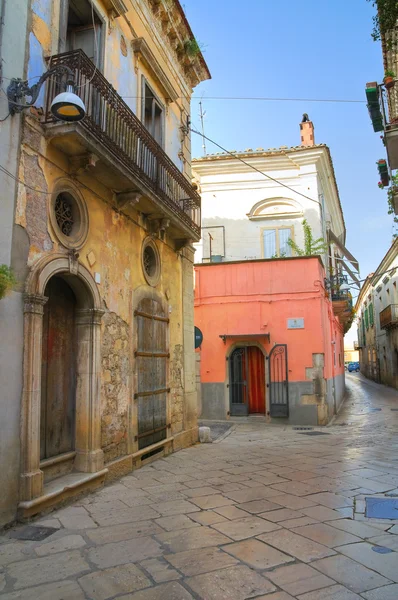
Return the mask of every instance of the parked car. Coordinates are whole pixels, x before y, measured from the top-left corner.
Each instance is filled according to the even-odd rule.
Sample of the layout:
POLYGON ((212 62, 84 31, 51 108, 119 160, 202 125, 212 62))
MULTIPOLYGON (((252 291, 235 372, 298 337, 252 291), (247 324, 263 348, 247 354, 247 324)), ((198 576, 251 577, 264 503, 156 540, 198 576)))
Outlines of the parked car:
POLYGON ((359 362, 350 362, 348 365, 348 372, 359 372, 360 370, 360 366, 359 362))

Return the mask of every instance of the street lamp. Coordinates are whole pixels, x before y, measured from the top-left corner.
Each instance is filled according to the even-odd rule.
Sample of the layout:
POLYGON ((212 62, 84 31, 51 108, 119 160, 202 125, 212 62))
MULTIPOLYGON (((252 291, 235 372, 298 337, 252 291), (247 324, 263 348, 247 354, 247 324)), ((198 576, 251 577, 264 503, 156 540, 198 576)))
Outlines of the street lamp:
POLYGON ((75 94, 74 89, 74 75, 72 70, 65 65, 57 65, 46 72, 41 76, 37 83, 32 86, 28 86, 28 81, 14 78, 7 89, 7 95, 9 103, 9 110, 11 115, 22 112, 22 110, 33 106, 37 99, 41 88, 44 82, 53 75, 66 74, 67 78, 66 87, 66 91, 59 94, 54 98, 51 104, 51 112, 57 119, 68 122, 74 122, 82 120, 85 116, 86 112, 85 106, 80 97, 75 94), (27 103, 22 102, 26 96, 31 97, 31 101, 27 103))

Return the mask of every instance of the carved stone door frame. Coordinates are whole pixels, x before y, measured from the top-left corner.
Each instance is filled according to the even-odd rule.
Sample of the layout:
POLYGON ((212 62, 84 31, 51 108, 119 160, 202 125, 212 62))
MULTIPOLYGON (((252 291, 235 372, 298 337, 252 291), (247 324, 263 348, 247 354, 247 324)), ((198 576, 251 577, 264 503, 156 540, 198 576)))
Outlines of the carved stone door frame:
POLYGON ((104 313, 96 283, 88 270, 71 255, 58 254, 41 258, 33 268, 27 279, 24 312, 24 350, 23 385, 21 419, 21 478, 20 495, 21 501, 28 501, 43 495, 43 473, 40 469, 40 418, 41 396, 41 372, 44 305, 48 299, 44 296, 44 291, 50 278, 56 275, 64 277, 74 292, 77 300, 76 326, 77 330, 77 378, 76 401, 76 455, 73 467, 79 471, 93 473, 102 470, 104 462, 101 446, 100 381, 101 319, 104 313))

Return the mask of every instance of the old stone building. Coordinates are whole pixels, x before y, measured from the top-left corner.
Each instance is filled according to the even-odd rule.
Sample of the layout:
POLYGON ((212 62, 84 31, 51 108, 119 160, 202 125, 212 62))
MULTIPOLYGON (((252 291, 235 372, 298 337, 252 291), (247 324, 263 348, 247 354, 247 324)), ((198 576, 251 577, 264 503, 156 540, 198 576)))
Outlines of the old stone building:
POLYGON ((12 48, 3 48, 4 85, 9 85, 10 115, 1 128, 1 180, 5 201, 1 207, 2 234, 0 262, 12 266, 19 282, 12 294, 0 301, 0 390, 0 440, 1 470, 0 525, 20 516, 28 516, 85 489, 91 489, 155 456, 192 444, 197 440, 197 423, 193 311, 193 242, 200 239, 200 196, 191 184, 189 120, 192 88, 211 76, 178 0, 34 0, 18 1, 20 15, 17 21, 10 4, 5 7, 3 23, 12 48), (86 113, 82 121, 61 118, 71 110, 63 96, 57 119, 53 100, 71 83, 86 113), (12 46, 11 37, 20 35, 18 48, 12 46), (5 59, 15 50, 12 61, 5 59), (9 80, 29 80, 28 84, 9 80))

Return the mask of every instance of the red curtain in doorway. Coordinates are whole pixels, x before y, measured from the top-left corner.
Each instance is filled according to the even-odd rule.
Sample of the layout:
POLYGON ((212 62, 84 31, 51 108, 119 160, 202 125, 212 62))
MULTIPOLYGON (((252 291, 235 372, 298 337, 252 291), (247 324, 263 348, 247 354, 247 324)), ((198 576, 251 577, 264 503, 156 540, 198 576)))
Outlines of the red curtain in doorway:
POLYGON ((248 369, 249 379, 248 383, 249 395, 249 413, 258 413, 265 414, 265 362, 264 355, 258 347, 252 346, 248 348, 248 369))

